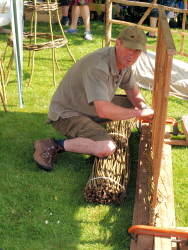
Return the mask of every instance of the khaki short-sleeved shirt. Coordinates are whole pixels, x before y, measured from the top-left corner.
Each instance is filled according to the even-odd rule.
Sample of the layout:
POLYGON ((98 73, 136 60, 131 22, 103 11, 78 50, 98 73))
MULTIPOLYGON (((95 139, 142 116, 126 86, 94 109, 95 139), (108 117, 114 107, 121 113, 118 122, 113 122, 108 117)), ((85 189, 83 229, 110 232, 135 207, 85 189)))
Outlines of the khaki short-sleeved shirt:
POLYGON ((105 47, 89 54, 85 56, 74 64, 68 71, 63 78, 53 96, 50 104, 48 116, 50 120, 56 121, 60 118, 58 117, 67 118, 75 116, 84 115, 90 117, 97 116, 94 106, 93 102, 97 100, 109 101, 110 103, 114 96, 118 87, 119 87, 125 90, 133 88, 136 85, 132 78, 132 68, 124 68, 119 74, 116 63, 115 51, 115 47, 105 47))

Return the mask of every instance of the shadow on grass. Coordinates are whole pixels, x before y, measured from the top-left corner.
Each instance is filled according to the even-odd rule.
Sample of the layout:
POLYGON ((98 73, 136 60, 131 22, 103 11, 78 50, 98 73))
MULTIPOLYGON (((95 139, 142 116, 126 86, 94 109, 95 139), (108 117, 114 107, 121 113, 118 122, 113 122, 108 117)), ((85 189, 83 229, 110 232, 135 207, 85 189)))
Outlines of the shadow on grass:
POLYGON ((129 241, 127 230, 131 225, 134 197, 134 182, 135 174, 131 179, 130 188, 127 199, 121 205, 103 205, 87 203, 84 199, 83 190, 90 176, 94 157, 80 154, 74 154, 67 152, 59 155, 58 162, 55 166, 52 172, 48 173, 37 168, 36 164, 33 159, 33 142, 37 139, 42 139, 52 137, 58 139, 62 136, 50 126, 45 124, 46 114, 34 113, 12 112, 0 112, 0 123, 1 127, 0 136, 0 145, 1 151, 0 158, 1 166, 0 171, 1 177, 0 216, 1 224, 0 247, 5 250, 50 250, 54 249, 58 250, 110 249, 117 250, 124 249, 128 249, 129 241))

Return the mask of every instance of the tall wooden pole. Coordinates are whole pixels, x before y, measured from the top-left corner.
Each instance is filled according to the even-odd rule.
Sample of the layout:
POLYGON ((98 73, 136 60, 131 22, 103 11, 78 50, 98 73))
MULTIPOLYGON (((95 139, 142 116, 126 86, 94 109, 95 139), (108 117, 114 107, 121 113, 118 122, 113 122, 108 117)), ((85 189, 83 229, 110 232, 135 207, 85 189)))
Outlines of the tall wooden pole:
POLYGON ((153 173, 154 191, 153 195, 152 208, 155 208, 157 203, 157 198, 158 184, 161 166, 162 154, 164 141, 164 137, 166 121, 168 102, 169 93, 171 77, 172 61, 173 57, 176 53, 175 45, 174 44, 163 6, 158 8, 159 12, 159 17, 160 15, 158 26, 158 32, 155 67, 154 82, 153 99, 152 106, 154 110, 154 118, 152 128, 152 140, 153 162, 153 173))
POLYGON ((111 21, 112 13, 112 1, 110 0, 106 0, 106 47, 109 47, 110 45, 111 33, 112 25, 111 21))

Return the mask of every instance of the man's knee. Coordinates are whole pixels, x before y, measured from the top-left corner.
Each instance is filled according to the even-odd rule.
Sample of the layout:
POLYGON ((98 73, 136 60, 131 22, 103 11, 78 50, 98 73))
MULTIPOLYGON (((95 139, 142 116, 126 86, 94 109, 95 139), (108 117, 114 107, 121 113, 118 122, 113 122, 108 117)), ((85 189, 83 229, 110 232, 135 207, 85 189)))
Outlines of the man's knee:
POLYGON ((111 140, 107 140, 103 141, 97 141, 97 147, 96 156, 99 157, 106 157, 111 155, 115 152, 116 148, 116 147, 115 143, 111 140))

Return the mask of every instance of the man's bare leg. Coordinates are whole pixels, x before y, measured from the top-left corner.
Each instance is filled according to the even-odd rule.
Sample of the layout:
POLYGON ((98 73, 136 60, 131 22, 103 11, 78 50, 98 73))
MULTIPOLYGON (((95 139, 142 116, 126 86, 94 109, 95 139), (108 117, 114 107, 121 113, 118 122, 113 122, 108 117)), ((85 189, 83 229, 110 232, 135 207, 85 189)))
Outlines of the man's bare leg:
POLYGON ((76 138, 72 139, 69 139, 65 140, 64 145, 65 152, 66 151, 77 153, 93 155, 99 157, 106 157, 111 155, 115 152, 116 148, 116 147, 113 141, 109 140, 99 141, 94 141, 88 138, 76 138))

